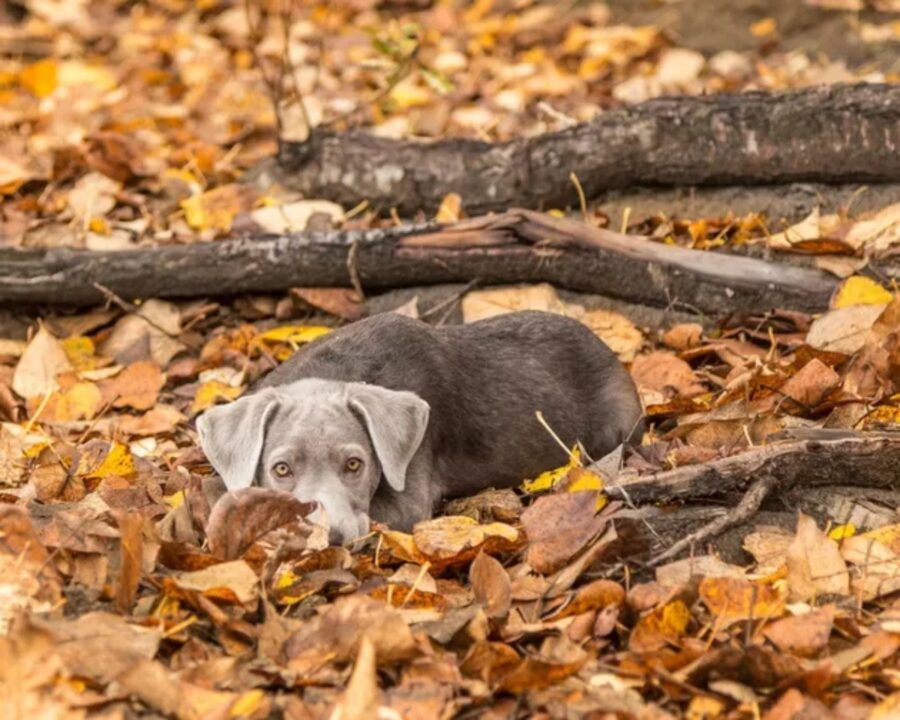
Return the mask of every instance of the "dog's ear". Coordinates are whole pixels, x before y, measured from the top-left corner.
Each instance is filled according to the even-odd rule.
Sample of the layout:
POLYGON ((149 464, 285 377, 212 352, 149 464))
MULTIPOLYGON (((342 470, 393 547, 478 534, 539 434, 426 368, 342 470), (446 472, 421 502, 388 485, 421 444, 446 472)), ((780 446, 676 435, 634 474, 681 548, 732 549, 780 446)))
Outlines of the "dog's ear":
POLYGON ((412 392, 390 390, 383 387, 361 383, 350 383, 348 387, 348 403, 351 409, 360 414, 365 424, 386 480, 393 489, 399 492, 404 491, 408 465, 422 442, 428 422, 430 409, 428 403, 412 392))
POLYGON ((197 427, 204 452, 212 465, 221 476, 228 490, 233 491, 251 486, 255 479, 268 425, 277 408, 278 401, 276 393, 270 389, 247 396, 231 403, 211 408, 198 418, 197 427))

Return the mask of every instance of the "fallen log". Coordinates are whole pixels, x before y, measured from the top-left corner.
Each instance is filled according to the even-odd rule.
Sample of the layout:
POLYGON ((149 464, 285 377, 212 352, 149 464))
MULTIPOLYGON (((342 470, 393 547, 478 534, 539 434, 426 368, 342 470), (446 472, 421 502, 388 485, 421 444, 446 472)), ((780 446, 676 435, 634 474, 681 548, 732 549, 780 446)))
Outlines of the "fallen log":
POLYGON ((707 314, 765 311, 774 307, 810 311, 825 309, 838 281, 820 270, 789 263, 777 263, 717 252, 690 250, 597 228, 576 221, 523 210, 514 210, 445 226, 440 225, 258 237, 184 246, 170 246, 115 252, 100 252, 64 249, 36 250, 0 250, 0 302, 82 305, 104 302, 110 291, 123 298, 222 296, 241 293, 282 291, 295 286, 349 286, 357 282, 366 290, 455 282, 475 282, 482 285, 546 281, 565 289, 599 294, 637 304, 680 308, 707 314))
POLYGON ((761 477, 771 477, 779 491, 787 491, 795 486, 812 487, 836 485, 888 490, 900 502, 900 432, 857 432, 846 430, 813 429, 809 431, 795 431, 793 436, 742 452, 736 455, 702 464, 686 466, 667 471, 645 474, 607 489, 613 498, 627 498, 635 504, 710 499, 742 492, 761 477))
POLYGON ((310 197, 325 197, 351 207, 364 200, 383 211, 395 208, 402 214, 434 210, 449 192, 459 193, 470 216, 515 207, 545 208, 577 205, 578 197, 570 176, 574 174, 589 199, 611 189, 641 186, 717 186, 818 182, 826 184, 900 182, 900 85, 838 85, 778 93, 759 92, 655 99, 632 107, 604 112, 592 121, 560 131, 498 144, 458 138, 428 143, 379 138, 363 132, 316 131, 304 142, 282 142, 278 155, 286 183, 310 197))
MULTIPOLYGON (((817 506, 838 486, 840 495, 856 495, 850 507, 844 502, 829 506, 825 513, 830 520, 843 524, 851 518, 834 515, 852 512, 854 506, 867 506, 867 516, 878 505, 884 508, 883 516, 890 519, 900 502, 900 485, 897 480, 900 467, 900 432, 864 432, 810 428, 787 432, 787 438, 719 460, 630 478, 622 476, 617 484, 606 488, 608 496, 642 508, 632 513, 653 529, 653 554, 645 563, 652 567, 703 547, 713 540, 753 522, 768 498, 778 498, 776 505, 781 513, 802 511, 814 515, 817 506), (684 502, 684 513, 657 513, 650 503, 684 502)), ((735 544, 726 542, 722 548, 730 561, 738 562, 735 544)))

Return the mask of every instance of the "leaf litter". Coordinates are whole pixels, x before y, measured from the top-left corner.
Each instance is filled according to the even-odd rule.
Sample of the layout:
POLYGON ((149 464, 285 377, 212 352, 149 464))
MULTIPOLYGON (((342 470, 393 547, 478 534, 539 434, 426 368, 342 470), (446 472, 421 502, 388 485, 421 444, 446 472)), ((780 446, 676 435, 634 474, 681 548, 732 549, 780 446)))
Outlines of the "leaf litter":
MULTIPOLYGON (((19 717, 385 717, 790 717, 894 717, 900 706, 900 532, 896 512, 870 512, 857 527, 799 513, 795 529, 759 525, 744 536, 742 565, 724 561, 712 549, 649 571, 641 554, 653 540, 636 534, 632 507, 603 493, 621 473, 632 477, 742 453, 792 427, 887 430, 900 423, 900 308, 893 289, 858 275, 869 258, 892 254, 898 233, 897 205, 858 217, 817 212, 793 227, 770 234, 764 216, 637 219, 625 228, 696 249, 763 244, 777 251, 815 253, 818 265, 847 279, 822 317, 773 313, 706 326, 687 323, 650 331, 615 312, 562 301, 550 285, 469 291, 461 301, 465 320, 521 309, 540 309, 576 317, 608 343, 633 372, 651 421, 640 454, 593 464, 572 448, 569 463, 511 489, 460 500, 407 534, 384 528, 347 548, 327 548, 304 503, 261 489, 227 496, 198 449, 191 419, 213 404, 236 399, 250 383, 334 324, 359 318, 365 308, 352 289, 295 288, 288 298, 246 298, 230 307, 148 300, 138 306, 42 319, 27 338, 0 338, 0 692, 19 717)), ((219 238, 233 232, 279 232, 374 225, 383 219, 246 178, 247 170, 274 151, 276 122, 260 71, 284 60, 284 35, 269 12, 260 37, 251 39, 243 8, 230 2, 145 4, 138 13, 122 3, 24 1, 20 40, 40 50, 4 57, 0 167, 0 236, 11 245, 111 249, 219 238)), ((701 56, 654 28, 617 24, 602 4, 573 7, 564 22, 550 5, 482 1, 466 6, 407 3, 396 21, 397 3, 345 2, 304 5, 288 38, 306 108, 282 116, 282 136, 307 132, 301 123, 369 126, 381 135, 505 139, 565 128, 614 107, 666 93, 704 93, 752 87, 776 89, 856 77, 838 62, 777 50, 701 56)), ((435 217, 442 223, 466 217, 459 197, 450 194, 435 217)), ((759 39, 777 32, 770 17, 750 28, 759 39)), ((891 28, 862 24, 858 30, 873 36, 891 28)), ((416 298, 402 311, 419 314, 416 298)))
MULTIPOLYGON (((262 316, 245 303, 207 308, 205 318, 184 331, 195 305, 151 302, 155 329, 181 349, 155 359, 148 341, 137 354, 107 342, 129 312, 94 325, 69 318, 70 335, 51 319, 39 325, 20 352, 6 355, 6 378, 31 397, 13 396, 22 419, 4 421, 0 566, 0 652, 14 653, 3 677, 29 677, 14 690, 21 707, 75 716, 101 706, 114 713, 161 713, 184 717, 350 716, 438 717, 467 712, 513 714, 512 697, 522 712, 554 715, 600 710, 618 717, 676 717, 700 712, 741 713, 755 706, 774 719, 788 705, 889 714, 897 690, 896 665, 900 652, 900 532, 887 513, 870 526, 831 528, 820 519, 799 514, 796 530, 758 526, 746 535, 744 564, 730 564, 712 552, 644 570, 640 559, 653 538, 638 539, 628 506, 604 495, 619 473, 654 472, 703 459, 702 449, 736 456, 790 425, 884 428, 897 421, 898 309, 894 295, 850 288, 821 319, 774 314, 736 325, 641 328, 629 364, 645 398, 650 424, 639 454, 591 463, 576 446, 565 465, 512 489, 452 502, 446 513, 405 533, 383 527, 347 548, 328 547, 320 531, 304 519, 313 508, 279 492, 253 488, 229 495, 203 459, 190 420, 203 407, 235 398, 257 377, 344 318, 345 304, 330 304, 334 316, 303 325, 262 316), (858 349, 842 352, 814 346, 823 318, 858 307, 873 308, 858 349), (48 347, 53 349, 35 370, 27 362, 48 347), (82 394, 101 403, 82 406, 82 394)), ((560 301, 550 286, 490 290, 487 304, 572 313, 590 327, 589 312, 560 301)), ((470 291, 465 307, 485 307, 485 291, 470 291)))

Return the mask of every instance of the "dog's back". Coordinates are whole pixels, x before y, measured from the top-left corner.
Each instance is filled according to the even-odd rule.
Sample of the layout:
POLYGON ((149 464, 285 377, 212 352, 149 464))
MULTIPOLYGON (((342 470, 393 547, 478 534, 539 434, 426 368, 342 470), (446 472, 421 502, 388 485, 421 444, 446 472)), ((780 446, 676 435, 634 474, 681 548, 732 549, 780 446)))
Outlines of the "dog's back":
POLYGON ((301 349, 295 356, 267 376, 258 386, 277 386, 308 377, 365 382, 417 393, 432 406, 427 437, 446 496, 467 494, 489 486, 510 486, 566 461, 564 452, 535 417, 539 410, 555 433, 570 447, 579 440, 595 459, 627 439, 640 437, 641 408, 633 383, 618 359, 589 329, 575 320, 547 313, 529 311, 505 315, 465 325, 434 328, 420 321, 393 314, 376 315, 335 331, 301 349))

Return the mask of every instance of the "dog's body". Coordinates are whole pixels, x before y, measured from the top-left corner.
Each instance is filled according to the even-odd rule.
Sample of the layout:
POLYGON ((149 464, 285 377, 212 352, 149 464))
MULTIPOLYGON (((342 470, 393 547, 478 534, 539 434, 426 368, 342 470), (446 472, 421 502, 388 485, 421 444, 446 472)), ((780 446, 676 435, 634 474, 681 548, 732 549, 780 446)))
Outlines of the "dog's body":
POLYGON ((235 403, 208 411, 200 425, 203 447, 231 490, 257 483, 276 487, 283 484, 304 500, 315 499, 324 505, 337 541, 366 533, 370 518, 402 530, 431 515, 440 499, 475 493, 489 487, 510 487, 566 461, 566 454, 536 418, 537 410, 569 448, 579 440, 591 456, 598 458, 640 432, 641 408, 633 383, 613 353, 580 322, 548 313, 520 312, 466 325, 435 329, 422 322, 392 314, 379 315, 339 329, 306 347, 264 379, 253 393, 235 403), (339 444, 351 448, 329 462, 341 471, 293 471, 314 455, 323 458, 339 444), (239 434, 258 431, 258 437, 246 444, 239 434), (264 471, 271 466, 279 475, 289 467, 285 480, 264 471))

